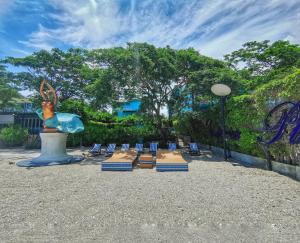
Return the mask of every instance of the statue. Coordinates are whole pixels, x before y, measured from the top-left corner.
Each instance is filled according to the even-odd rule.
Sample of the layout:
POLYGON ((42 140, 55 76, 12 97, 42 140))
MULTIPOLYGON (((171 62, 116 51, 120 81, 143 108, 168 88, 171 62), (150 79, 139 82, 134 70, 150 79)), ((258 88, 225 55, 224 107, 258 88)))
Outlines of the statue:
MULTIPOLYGON (((43 80, 40 86, 40 93, 43 99, 42 106, 43 121, 47 121, 45 120, 51 119, 55 116, 54 109, 57 103, 57 96, 55 91, 53 87, 45 80, 43 80), (47 86, 49 90, 44 91, 44 87, 45 85, 47 86), (51 93, 53 98, 51 99, 51 93)), ((43 132, 55 132, 58 130, 55 128, 48 128, 44 122, 43 127, 44 127, 43 132)))
POLYGON ((57 103, 57 96, 55 91, 53 87, 45 80, 43 80, 40 86, 40 93, 43 99, 42 105, 42 109, 39 109, 36 111, 40 118, 44 121, 43 128, 43 132, 57 132, 74 133, 83 131, 84 127, 79 115, 74 114, 55 112, 55 107, 57 103), (45 86, 48 88, 45 91, 45 86))
POLYGON ((75 114, 55 112, 55 108, 57 103, 57 96, 55 91, 53 87, 45 80, 43 80, 40 86, 40 93, 43 99, 42 105, 42 109, 40 108, 36 111, 38 115, 43 121, 43 129, 40 133, 41 143, 41 153, 38 157, 31 159, 18 162, 17 165, 21 167, 32 167, 67 164, 81 161, 85 158, 82 156, 76 156, 67 154, 66 150, 66 146, 68 133, 74 133, 83 131, 84 127, 82 122, 79 116, 75 114))

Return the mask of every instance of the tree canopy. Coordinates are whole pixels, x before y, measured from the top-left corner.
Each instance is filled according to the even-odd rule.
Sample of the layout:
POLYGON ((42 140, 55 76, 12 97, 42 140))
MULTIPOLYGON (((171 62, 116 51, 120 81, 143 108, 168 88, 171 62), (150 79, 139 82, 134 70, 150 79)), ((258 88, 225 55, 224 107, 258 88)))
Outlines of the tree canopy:
POLYGON ((194 139, 206 143, 218 145, 219 114, 218 99, 210 91, 211 86, 216 83, 223 83, 229 85, 232 89, 232 94, 229 98, 227 108, 228 118, 227 125, 230 131, 238 131, 238 139, 231 143, 233 147, 240 151, 245 151, 256 155, 259 154, 256 140, 263 116, 273 103, 291 99, 298 100, 300 88, 300 46, 286 41, 281 40, 272 43, 268 41, 254 41, 245 43, 240 49, 225 56, 223 61, 203 55, 198 51, 192 48, 184 49, 174 49, 168 46, 159 48, 147 43, 129 43, 125 46, 90 50, 74 48, 65 51, 55 48, 50 51, 42 50, 22 58, 7 57, 1 62, 26 68, 27 71, 13 74, 6 71, 4 67, 0 66, 1 105, 8 104, 17 95, 16 84, 23 89, 38 90, 41 79, 46 78, 60 94, 61 108, 77 111, 84 116, 86 120, 94 120, 98 116, 95 112, 117 107, 120 102, 136 98, 141 100, 143 113, 163 136, 165 140, 167 136, 165 130, 174 127, 179 135, 189 135, 194 139), (169 112, 168 120, 162 114, 162 110, 167 107, 169 112), (202 110, 204 104, 206 108, 202 110))
POLYGON ((0 65, 0 108, 1 110, 8 107, 14 107, 16 104, 15 100, 16 98, 20 98, 21 96, 15 86, 14 79, 14 74, 7 71, 3 65, 0 65))

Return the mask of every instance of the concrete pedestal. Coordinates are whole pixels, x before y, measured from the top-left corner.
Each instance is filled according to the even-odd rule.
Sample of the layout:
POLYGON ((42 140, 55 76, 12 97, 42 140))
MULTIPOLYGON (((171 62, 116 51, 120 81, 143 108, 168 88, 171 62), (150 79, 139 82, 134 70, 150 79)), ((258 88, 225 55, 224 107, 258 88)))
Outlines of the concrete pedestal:
POLYGON ((41 143, 41 155, 37 157, 30 160, 21 161, 17 163, 18 166, 27 167, 45 166, 52 165, 66 164, 74 162, 79 162, 85 158, 82 156, 74 156, 66 154, 66 144, 68 133, 63 133, 56 132, 54 133, 40 133, 41 143))

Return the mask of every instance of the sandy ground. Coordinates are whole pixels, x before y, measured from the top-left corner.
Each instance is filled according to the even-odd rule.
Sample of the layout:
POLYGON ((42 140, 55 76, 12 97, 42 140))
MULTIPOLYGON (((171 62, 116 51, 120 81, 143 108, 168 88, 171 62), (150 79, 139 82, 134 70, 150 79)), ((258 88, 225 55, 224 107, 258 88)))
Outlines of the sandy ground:
MULTIPOLYGON (((160 173, 147 169, 137 169, 132 172, 101 172, 100 165, 102 158, 90 159, 77 164, 26 169, 18 167, 13 163, 19 160, 37 156, 39 151, 9 150, 1 149, 0 157, 0 242, 162 242, 300 242, 300 183, 277 173, 254 168, 248 168, 235 163, 224 162, 218 157, 208 154, 190 159, 189 172, 170 172, 160 173)), ((80 150, 74 150, 72 154, 81 154, 80 150)))

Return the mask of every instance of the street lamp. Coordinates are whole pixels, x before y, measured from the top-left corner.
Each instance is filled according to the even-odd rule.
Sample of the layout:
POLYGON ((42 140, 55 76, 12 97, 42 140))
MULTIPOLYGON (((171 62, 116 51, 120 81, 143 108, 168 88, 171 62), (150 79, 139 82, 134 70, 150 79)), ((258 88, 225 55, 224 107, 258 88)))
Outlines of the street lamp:
POLYGON ((225 104, 226 98, 231 92, 231 88, 228 86, 224 84, 214 84, 211 88, 212 93, 220 97, 221 103, 222 128, 223 140, 224 155, 224 159, 225 161, 228 159, 226 142, 225 125, 225 104))

